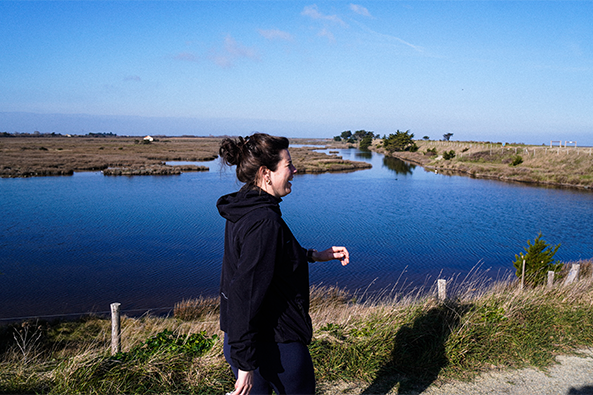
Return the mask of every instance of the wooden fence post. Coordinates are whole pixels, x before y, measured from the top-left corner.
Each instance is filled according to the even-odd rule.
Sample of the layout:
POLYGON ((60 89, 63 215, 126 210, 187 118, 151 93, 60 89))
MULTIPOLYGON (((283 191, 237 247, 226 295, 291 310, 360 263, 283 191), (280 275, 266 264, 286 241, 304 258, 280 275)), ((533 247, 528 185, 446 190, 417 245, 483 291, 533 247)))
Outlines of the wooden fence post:
POLYGON ((121 338, 120 315, 120 303, 113 303, 109 306, 111 306, 111 327, 112 331, 111 342, 111 350, 112 354, 118 354, 121 350, 121 338))
POLYGON ((568 285, 573 283, 574 282, 578 281, 579 278, 580 264, 572 264, 570 271, 564 283, 564 285, 568 285))
POLYGON ((521 284, 521 285, 520 289, 523 290, 524 288, 525 276, 525 272, 526 264, 525 260, 523 260, 522 267, 521 284))
POLYGON ((552 287, 553 285, 555 273, 554 271, 548 271, 547 284, 548 287, 552 287))
POLYGON ((438 293, 438 299, 442 301, 446 300, 447 296, 446 291, 446 280, 444 279, 438 279, 437 283, 438 293))

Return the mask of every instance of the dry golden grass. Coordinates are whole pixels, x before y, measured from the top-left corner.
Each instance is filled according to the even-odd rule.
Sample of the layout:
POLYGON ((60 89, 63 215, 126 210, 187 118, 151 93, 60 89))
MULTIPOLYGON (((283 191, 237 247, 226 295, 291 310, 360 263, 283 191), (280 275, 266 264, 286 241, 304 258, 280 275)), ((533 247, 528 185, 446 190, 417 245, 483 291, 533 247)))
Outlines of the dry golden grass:
POLYGON ((1 137, 0 142, 0 176, 7 177, 17 177, 71 174, 75 171, 95 171, 110 168, 136 168, 159 165, 166 161, 204 161, 216 158, 218 150, 219 139, 211 138, 167 138, 148 144, 143 143, 142 138, 116 137, 1 137))
POLYGON ((488 178, 553 186, 570 187, 586 189, 593 188, 593 149, 588 147, 577 148, 573 147, 562 148, 545 146, 533 146, 518 144, 505 145, 489 143, 473 142, 458 142, 426 141, 420 140, 415 142, 419 148, 417 152, 394 152, 394 156, 419 164, 427 168, 443 173, 451 172, 468 175, 479 178, 488 178), (455 151, 455 157, 450 160, 442 159, 443 152, 455 151), (431 149, 436 149, 437 156, 425 154, 431 149), (514 166, 512 164, 517 157, 521 158, 522 162, 514 166))

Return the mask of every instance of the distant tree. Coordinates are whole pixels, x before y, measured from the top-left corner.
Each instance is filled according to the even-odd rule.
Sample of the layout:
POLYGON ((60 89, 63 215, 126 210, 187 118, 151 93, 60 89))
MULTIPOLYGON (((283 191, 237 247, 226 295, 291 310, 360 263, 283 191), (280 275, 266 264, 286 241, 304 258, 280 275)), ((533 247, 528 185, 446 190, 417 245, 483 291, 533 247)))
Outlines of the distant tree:
POLYGON ((447 133, 443 135, 443 137, 445 141, 449 141, 450 139, 453 135, 453 133, 447 133))
POLYGON ((387 151, 391 153, 397 151, 417 151, 417 146, 413 140, 414 134, 409 131, 404 132, 397 130, 395 134, 391 134, 387 137, 383 139, 383 146, 387 151))
POLYGON ((429 136, 425 136, 424 135, 423 140, 430 140, 429 136))
POLYGON ((373 138, 372 134, 364 137, 362 139, 359 145, 359 148, 362 150, 366 150, 372 143, 373 138))
POLYGON ((91 132, 87 134, 89 135, 87 136, 94 137, 113 137, 117 136, 115 133, 111 132, 95 133, 91 132))
POLYGON ((341 137, 342 139, 347 140, 352 136, 352 132, 348 130, 349 131, 346 131, 342 132, 341 137))
POLYGON ((540 285, 545 283, 547 278, 547 272, 552 271, 557 272, 562 268, 562 264, 557 262, 553 258, 560 245, 552 246, 541 240, 542 234, 540 232, 532 244, 528 239, 528 247, 524 247, 525 252, 515 256, 516 260, 513 264, 516 270, 517 277, 521 278, 523 265, 523 260, 525 260, 525 285, 540 285))
POLYGON ((332 139, 334 139, 334 141, 340 142, 342 140, 340 136, 336 136, 332 139))
POLYGON ((355 132, 354 133, 352 137, 356 140, 360 141, 366 137, 369 136, 372 138, 374 135, 374 133, 370 131, 363 130, 359 130, 355 132))

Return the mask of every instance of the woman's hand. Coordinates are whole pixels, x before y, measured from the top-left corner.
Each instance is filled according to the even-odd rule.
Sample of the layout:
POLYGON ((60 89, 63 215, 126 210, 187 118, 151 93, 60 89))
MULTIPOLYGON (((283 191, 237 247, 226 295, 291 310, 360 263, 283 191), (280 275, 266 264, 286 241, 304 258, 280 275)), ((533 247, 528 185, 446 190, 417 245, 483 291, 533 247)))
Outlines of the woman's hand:
POLYGON ((341 261, 343 267, 349 263, 349 254, 348 250, 344 247, 338 246, 334 246, 322 251, 313 251, 312 258, 316 261, 323 262, 336 259, 341 261))
POLYGON ((245 371, 238 369, 238 376, 235 385, 235 391, 230 394, 232 395, 249 395, 251 391, 253 384, 253 371, 245 371))

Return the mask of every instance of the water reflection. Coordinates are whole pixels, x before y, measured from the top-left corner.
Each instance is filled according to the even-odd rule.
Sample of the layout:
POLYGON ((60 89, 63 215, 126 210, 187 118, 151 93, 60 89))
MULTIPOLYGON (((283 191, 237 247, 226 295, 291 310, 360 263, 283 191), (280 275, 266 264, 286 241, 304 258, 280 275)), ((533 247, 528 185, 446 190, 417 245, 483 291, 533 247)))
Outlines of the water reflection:
POLYGON ((357 158, 364 159, 372 159, 373 154, 371 151, 367 150, 363 151, 362 150, 360 151, 355 153, 355 157, 357 158))
POLYGON ((416 167, 416 165, 409 163, 403 161, 397 158, 393 157, 383 156, 383 166, 394 172, 399 175, 411 175, 416 167))

